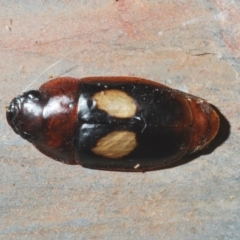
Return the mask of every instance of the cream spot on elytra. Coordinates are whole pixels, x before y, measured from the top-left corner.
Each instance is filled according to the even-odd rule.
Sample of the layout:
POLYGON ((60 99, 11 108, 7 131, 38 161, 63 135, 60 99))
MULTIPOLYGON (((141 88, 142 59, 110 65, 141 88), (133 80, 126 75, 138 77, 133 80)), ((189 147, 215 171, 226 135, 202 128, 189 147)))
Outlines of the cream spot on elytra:
POLYGON ((98 141, 95 147, 91 149, 95 154, 108 158, 115 159, 120 158, 126 156, 136 148, 137 144, 136 135, 134 132, 124 131, 114 131, 105 136, 98 140, 98 141))
POLYGON ((93 98, 96 102, 98 108, 106 112, 111 116, 119 118, 130 118, 134 116, 136 112, 137 108, 137 107, 132 97, 129 96, 129 95, 122 91, 113 89, 114 90, 105 90, 94 94, 93 98))

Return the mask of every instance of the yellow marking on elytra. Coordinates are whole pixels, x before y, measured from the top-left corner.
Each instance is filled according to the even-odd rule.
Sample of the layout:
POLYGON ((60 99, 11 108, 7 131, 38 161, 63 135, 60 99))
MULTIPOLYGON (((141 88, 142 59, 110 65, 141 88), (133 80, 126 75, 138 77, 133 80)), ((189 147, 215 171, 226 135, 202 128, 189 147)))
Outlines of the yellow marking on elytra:
POLYGON ((126 156, 136 148, 137 144, 136 135, 134 132, 124 131, 114 131, 105 136, 98 140, 98 141, 95 147, 91 149, 95 154, 108 158, 115 159, 120 158, 126 156))
POLYGON ((130 118, 134 116, 136 112, 137 108, 137 107, 132 97, 131 97, 124 92, 123 91, 112 89, 114 90, 106 90, 96 93, 93 97, 95 100, 98 108, 106 112, 111 116, 119 118, 130 118))

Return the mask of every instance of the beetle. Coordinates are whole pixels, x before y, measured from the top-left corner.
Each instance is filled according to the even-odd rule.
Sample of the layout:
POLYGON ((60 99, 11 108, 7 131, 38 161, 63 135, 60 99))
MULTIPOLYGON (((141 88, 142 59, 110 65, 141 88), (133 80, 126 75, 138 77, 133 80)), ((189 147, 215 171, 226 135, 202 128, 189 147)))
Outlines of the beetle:
POLYGON ((23 93, 11 101, 6 113, 8 123, 16 133, 33 144, 39 151, 51 158, 67 164, 79 164, 85 167, 95 169, 123 171, 144 171, 153 170, 180 160, 184 155, 192 153, 202 149, 214 139, 219 129, 219 116, 209 103, 198 97, 172 89, 159 83, 137 77, 90 77, 79 79, 67 77, 61 77, 46 82, 38 90, 34 90, 23 93))

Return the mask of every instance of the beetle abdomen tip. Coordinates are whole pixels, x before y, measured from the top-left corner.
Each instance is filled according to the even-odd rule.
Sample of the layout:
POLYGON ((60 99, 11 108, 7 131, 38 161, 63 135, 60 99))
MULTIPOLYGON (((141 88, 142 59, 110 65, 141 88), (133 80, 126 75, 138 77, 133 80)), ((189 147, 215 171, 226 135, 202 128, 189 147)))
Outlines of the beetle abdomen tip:
POLYGON ((217 135, 220 123, 219 121, 219 117, 215 110, 211 107, 209 103, 202 99, 195 99, 193 100, 191 99, 187 102, 189 102, 192 112, 193 116, 193 137, 192 142, 189 149, 189 153, 197 151, 202 149, 212 141, 215 137, 217 135))

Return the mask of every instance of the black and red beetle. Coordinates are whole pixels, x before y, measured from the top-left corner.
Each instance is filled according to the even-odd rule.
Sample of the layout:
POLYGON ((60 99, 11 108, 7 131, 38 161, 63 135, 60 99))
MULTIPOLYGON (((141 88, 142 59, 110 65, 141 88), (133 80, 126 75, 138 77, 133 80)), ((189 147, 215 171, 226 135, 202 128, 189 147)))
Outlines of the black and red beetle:
POLYGON ((84 167, 96 169, 128 171, 144 171, 156 169, 174 162, 180 159, 185 155, 201 149, 211 142, 218 132, 219 124, 219 118, 217 113, 205 100, 148 80, 132 77, 93 77, 78 79, 64 77, 51 80, 42 85, 38 91, 33 90, 22 94, 12 100, 6 114, 8 122, 15 132, 33 144, 39 151, 52 158, 61 162, 71 164, 79 164, 84 167))

